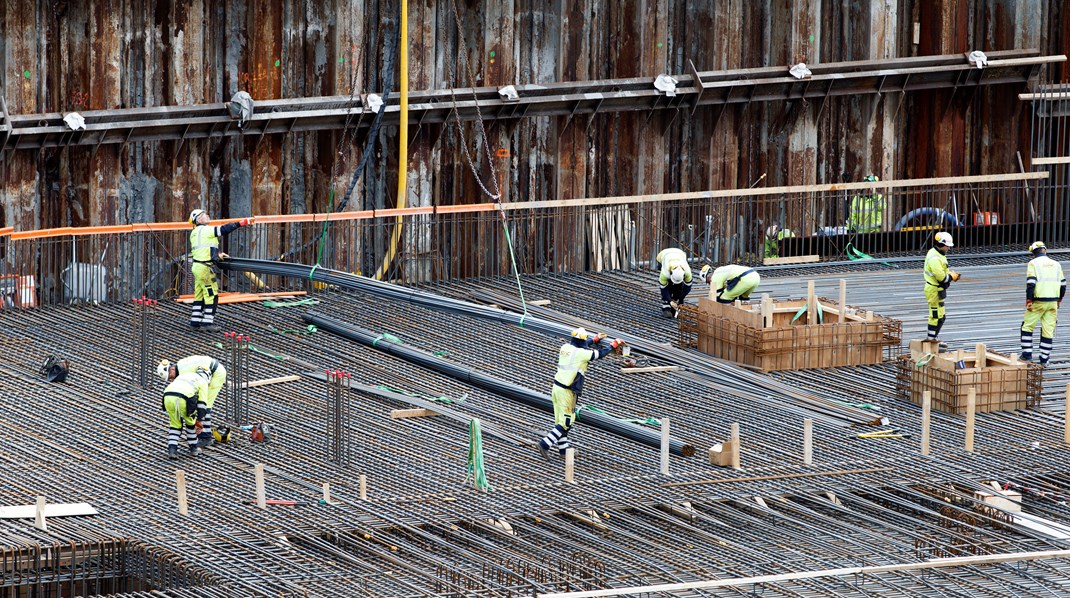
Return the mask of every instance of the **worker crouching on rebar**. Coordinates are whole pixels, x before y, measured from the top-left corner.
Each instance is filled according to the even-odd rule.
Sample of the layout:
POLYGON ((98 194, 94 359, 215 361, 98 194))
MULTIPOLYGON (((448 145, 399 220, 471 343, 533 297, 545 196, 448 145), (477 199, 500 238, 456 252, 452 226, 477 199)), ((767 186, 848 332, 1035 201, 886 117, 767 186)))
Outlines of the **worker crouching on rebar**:
POLYGON ((576 401, 581 394, 589 361, 601 358, 625 343, 619 339, 612 340, 608 347, 598 347, 600 341, 606 337, 602 334, 589 334, 584 328, 577 328, 571 331, 571 340, 560 347, 557 371, 554 378, 551 396, 554 409, 555 425, 538 443, 538 449, 543 457, 549 461, 549 450, 556 446, 562 456, 572 446, 568 438, 569 431, 575 419, 576 401))
POLYGON ((209 381, 207 394, 203 401, 197 401, 197 419, 202 423, 202 428, 198 435, 198 446, 205 447, 213 444, 213 437, 212 414, 214 403, 226 381, 227 369, 217 360, 209 356, 195 355, 184 358, 172 363, 165 359, 161 361, 157 368, 157 374, 166 382, 172 381, 179 375, 183 374, 194 373, 199 369, 203 369, 209 372, 209 381))
POLYGON ((221 328, 214 323, 219 291, 217 267, 219 262, 230 256, 219 251, 220 238, 228 235, 236 229, 253 223, 251 217, 219 226, 208 226, 210 219, 208 212, 201 209, 193 209, 188 220, 195 226, 190 234, 192 269, 194 280, 194 298, 190 321, 191 328, 217 332, 221 328))
POLYGON ((944 232, 937 232, 934 238, 935 246, 928 251, 924 264, 925 296, 927 301, 929 313, 927 335, 928 341, 938 341, 939 351, 946 351, 948 347, 946 343, 939 341, 939 335, 946 319, 945 303, 948 289, 951 283, 959 280, 960 275, 956 272, 949 269, 946 254, 949 249, 954 246, 953 239, 950 233, 944 232))
POLYGON ((691 290, 692 282, 692 272, 688 263, 686 255, 683 250, 676 248, 667 248, 658 253, 656 257, 657 264, 660 271, 659 280, 663 314, 667 317, 674 318, 678 316, 680 306, 691 290))
MULTIPOLYGON (((198 432, 202 424, 196 417, 198 403, 204 402, 207 396, 210 377, 208 370, 198 367, 194 373, 180 374, 169 383, 164 392, 162 406, 169 416, 168 444, 167 449, 169 459, 177 459, 179 439, 185 427, 186 440, 191 456, 199 455, 201 451, 198 445, 198 432)), ((160 375, 166 381, 169 376, 169 371, 166 376, 160 375)))
POLYGON ((1046 366, 1050 358, 1057 321, 1057 311, 1066 293, 1066 281, 1061 264, 1046 256, 1046 245, 1039 241, 1032 244, 1029 249, 1034 257, 1027 265, 1026 294, 1026 310, 1021 328, 1021 360, 1032 361, 1033 332, 1038 321, 1042 325, 1039 355, 1039 364, 1046 366))
POLYGON ((756 270, 740 265, 730 264, 713 269, 708 265, 704 265, 700 272, 700 279, 710 284, 711 294, 718 303, 731 303, 737 299, 747 300, 759 286, 761 279, 760 275, 756 270))

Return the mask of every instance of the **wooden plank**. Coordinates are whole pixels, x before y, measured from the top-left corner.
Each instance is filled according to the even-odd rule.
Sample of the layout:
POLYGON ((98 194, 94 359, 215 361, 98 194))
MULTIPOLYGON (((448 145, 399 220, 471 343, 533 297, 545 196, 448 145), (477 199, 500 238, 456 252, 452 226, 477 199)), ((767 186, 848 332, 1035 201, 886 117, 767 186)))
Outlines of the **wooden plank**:
POLYGON ((820 261, 820 255, 804 255, 802 256, 780 257, 763 259, 763 265, 769 266, 778 265, 800 264, 805 263, 811 263, 820 261))
POLYGON ((620 368, 621 373, 640 373, 663 372, 677 371, 681 368, 678 366, 650 366, 648 367, 638 367, 620 368))
POLYGON ((437 416, 441 414, 429 409, 421 408, 411 408, 407 409, 396 409, 391 411, 390 415, 391 419, 395 419, 415 417, 420 417, 437 416))
MULTIPOLYGON (((44 517, 53 517, 97 515, 98 511, 88 503, 69 503, 47 504, 44 509, 44 517)), ((37 510, 37 504, 9 506, 0 507, 0 519, 35 519, 37 510)))
POLYGON ((534 300, 526 302, 530 305, 537 306, 546 306, 551 304, 551 300, 547 299, 542 299, 540 300, 534 300))
POLYGON ((296 375, 289 375, 284 376, 253 381, 247 383, 242 387, 247 388, 252 388, 300 380, 302 376, 296 375))
POLYGON ((1070 164, 1070 156, 1060 156, 1056 157, 1040 157, 1031 159, 1031 166, 1051 165, 1070 164))

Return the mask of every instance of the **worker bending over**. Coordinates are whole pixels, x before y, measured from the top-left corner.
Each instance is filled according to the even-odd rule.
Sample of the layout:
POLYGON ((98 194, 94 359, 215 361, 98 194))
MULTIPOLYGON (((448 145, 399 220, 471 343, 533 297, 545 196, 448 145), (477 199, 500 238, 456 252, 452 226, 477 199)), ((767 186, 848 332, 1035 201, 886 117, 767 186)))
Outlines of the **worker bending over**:
POLYGON ((209 372, 209 382, 207 395, 203 401, 199 401, 196 406, 198 418, 203 427, 198 436, 198 446, 203 447, 211 445, 213 440, 212 413, 214 403, 226 381, 227 370, 213 357, 201 355, 195 355, 180 359, 177 363, 172 363, 165 359, 161 361, 157 368, 157 373, 166 383, 171 381, 181 374, 194 373, 199 369, 203 369, 209 372))
POLYGON ((591 360, 602 358, 625 342, 619 339, 613 340, 607 348, 597 346, 606 335, 600 334, 591 335, 583 328, 572 329, 570 342, 561 346, 559 354, 558 368, 554 378, 551 396, 554 409, 555 425, 538 443, 538 448, 543 457, 549 461, 548 451, 556 446, 562 456, 571 446, 567 436, 575 418, 576 402, 582 391, 586 372, 591 360))
POLYGON ((162 405, 170 418, 167 443, 168 459, 178 459, 178 443, 184 426, 191 456, 199 455, 201 451, 198 445, 198 429, 202 424, 196 417, 198 404, 206 399, 210 375, 206 369, 199 368, 193 373, 180 374, 170 381, 164 392, 162 405))
POLYGON ((1021 360, 1032 361, 1032 335, 1038 320, 1042 326, 1040 343, 1039 360, 1040 365, 1047 365, 1050 357, 1057 320, 1057 311, 1066 291, 1066 282, 1061 265, 1047 256, 1045 243, 1039 241, 1032 244, 1029 249, 1035 257, 1027 265, 1026 294, 1026 310, 1021 328, 1021 360))
POLYGON ((710 285, 711 293, 718 303, 731 303, 737 299, 746 300, 759 285, 761 280, 759 273, 755 270, 741 265, 730 264, 713 269, 708 265, 704 265, 700 272, 700 279, 705 281, 710 285))
POLYGON ((192 269, 194 280, 194 298, 190 321, 190 326, 195 329, 201 329, 213 332, 220 331, 219 326, 214 323, 219 291, 217 269, 219 262, 230 256, 219 251, 220 238, 228 235, 238 228, 252 223, 253 219, 249 218, 219 226, 208 226, 210 219, 208 212, 201 209, 193 209, 188 220, 195 226, 190 234, 192 269))
POLYGON ((946 254, 949 249, 954 246, 951 234, 946 232, 939 232, 934 237, 935 245, 927 253, 924 266, 925 294, 929 311, 927 335, 927 339, 931 341, 938 341, 940 350, 947 350, 947 343, 939 342, 939 335, 946 319, 945 302, 948 288, 952 282, 959 281, 960 274, 949 269, 946 254))
POLYGON ((659 280, 663 314, 668 317, 676 317, 679 311, 679 307, 691 290, 692 280, 692 272, 683 250, 676 248, 667 248, 657 254, 656 259, 660 271, 659 280))

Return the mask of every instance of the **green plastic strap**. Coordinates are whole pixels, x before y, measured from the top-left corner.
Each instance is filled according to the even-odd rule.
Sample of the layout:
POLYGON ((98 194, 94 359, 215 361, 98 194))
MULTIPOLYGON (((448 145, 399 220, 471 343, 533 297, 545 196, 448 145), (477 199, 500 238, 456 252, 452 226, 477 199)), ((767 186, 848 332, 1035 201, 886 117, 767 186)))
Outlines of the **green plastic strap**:
POLYGON ((432 353, 433 356, 448 356, 448 352, 445 350, 440 350, 432 353))
POLYGON ((468 474, 465 481, 467 483, 468 479, 472 479, 474 485, 477 489, 485 491, 493 489, 487 480, 483 453, 482 438, 480 423, 479 418, 472 418, 470 424, 469 447, 467 462, 467 470, 468 474))
POLYGON ((508 228, 506 216, 504 209, 499 202, 505 237, 507 241, 512 267, 517 284, 520 301, 523 310, 518 325, 523 329, 525 320, 528 314, 527 309, 527 304, 525 300, 514 253, 510 234, 508 228))
MULTIPOLYGON (((849 242, 845 248, 845 252, 849 260, 853 261, 874 260, 875 258, 859 250, 849 242)), ((890 267, 896 268, 898 267, 888 262, 879 262, 890 267)))
POLYGON ((250 345, 249 348, 250 350, 255 352, 277 360, 284 361, 289 360, 289 357, 281 355, 277 355, 261 350, 254 346, 250 345))
POLYGON ((265 300, 261 302, 261 305, 270 308, 283 308, 307 306, 320 304, 318 300, 310 298, 288 301, 286 302, 270 300, 265 300))
POLYGON ((316 262, 309 275, 309 279, 311 280, 312 274, 320 265, 326 239, 326 233, 329 221, 329 216, 333 208, 333 201, 335 193, 333 186, 330 192, 328 209, 324 221, 323 229, 321 233, 320 245, 317 252, 316 262))
MULTIPOLYGON (((318 258, 317 262, 310 270, 308 278, 311 282, 313 280, 313 276, 314 272, 319 268, 318 258)), ((321 245, 321 250, 322 248, 322 243, 321 245)))
POLYGON ((916 367, 919 368, 925 367, 936 355, 932 353, 928 353, 915 363, 916 367))
POLYGON ((309 325, 304 329, 289 329, 283 330, 279 329, 274 326, 270 326, 270 329, 274 332, 280 334, 312 334, 317 332, 318 330, 315 325, 309 325))
POLYGON ((875 405, 867 403, 854 403, 842 401, 835 400, 831 400, 832 402, 846 406, 862 409, 872 410, 879 411, 881 410, 880 406, 875 405))
MULTIPOLYGON (((804 304, 794 316, 790 322, 793 323, 802 316, 806 312, 808 308, 808 304, 804 304)), ((818 323, 823 323, 823 310, 821 306, 820 301, 816 301, 817 305, 816 308, 818 323)))
POLYGON ((384 339, 391 343, 398 344, 403 344, 399 338, 388 333, 381 333, 372 341, 371 346, 376 347, 379 340, 384 339))

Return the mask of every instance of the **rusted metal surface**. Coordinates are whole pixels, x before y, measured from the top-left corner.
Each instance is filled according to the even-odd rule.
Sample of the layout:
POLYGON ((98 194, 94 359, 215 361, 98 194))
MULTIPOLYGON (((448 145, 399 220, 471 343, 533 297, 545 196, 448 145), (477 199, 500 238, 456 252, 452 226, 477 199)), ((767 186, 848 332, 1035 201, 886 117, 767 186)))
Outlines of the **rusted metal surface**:
MULTIPOLYGON (((1013 171, 1016 150, 1028 146, 1028 120, 1009 86, 978 91, 884 92, 878 97, 845 97, 661 110, 517 119, 488 125, 489 149, 475 124, 464 125, 464 138, 483 182, 495 172, 506 202, 749 187, 765 173, 761 186, 858 180, 870 171, 886 179, 1013 171)), ((646 76, 703 71, 1033 47, 1047 54, 1070 53, 1070 13, 1059 1, 764 0, 609 2, 601 0, 486 3, 457 0, 462 35, 458 36, 452 1, 414 0, 410 2, 410 89, 474 85, 494 86, 646 76), (474 78, 471 82, 456 55, 463 44, 474 78)), ((269 3, 191 1, 179 3, 50 3, 39 0, 30 11, 23 3, 3 8, 3 95, 14 114, 220 102, 244 88, 256 99, 382 93, 386 49, 396 33, 397 2, 327 0, 269 3)), ((201 140, 167 141, 3 154, 1 190, 4 224, 23 229, 132 221, 184 219, 192 207, 204 206, 217 216, 326 211, 334 188, 336 206, 368 140, 341 130, 201 140)), ((487 200, 464 158, 456 125, 411 125, 408 205, 446 205, 487 200)), ((388 126, 348 209, 393 207, 396 193, 396 130, 388 126)), ((583 215, 572 234, 586 237, 629 226, 660 227, 675 236, 690 234, 694 215, 683 212, 656 218, 637 207, 625 220, 597 212, 583 215)), ((582 268, 595 256, 591 249, 574 254, 575 238, 543 238, 519 229, 517 241, 543 249, 529 254, 535 265, 546 255, 555 267, 582 268)), ((774 204, 754 214, 744 235, 790 215, 774 204)), ((424 252, 431 238, 408 238, 406 253, 424 252)), ((456 244, 461 247, 474 223, 458 223, 456 244)), ((808 206, 831 219, 838 205, 808 206)), ((378 231, 365 240, 381 245, 385 238, 378 231)))

